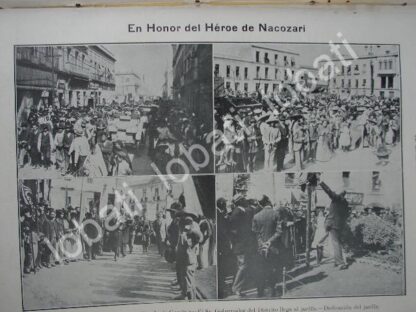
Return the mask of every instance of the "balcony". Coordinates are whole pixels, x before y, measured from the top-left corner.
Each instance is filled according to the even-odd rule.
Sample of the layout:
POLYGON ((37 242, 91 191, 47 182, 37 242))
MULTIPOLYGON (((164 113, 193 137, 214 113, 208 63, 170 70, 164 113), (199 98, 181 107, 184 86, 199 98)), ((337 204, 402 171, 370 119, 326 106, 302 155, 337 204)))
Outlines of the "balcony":
POLYGON ((68 73, 78 75, 84 78, 89 78, 89 69, 80 65, 68 62, 66 62, 63 69, 68 73))
POLYGON ((55 55, 48 55, 43 51, 38 48, 20 48, 16 50, 16 61, 24 62, 28 64, 38 65, 49 68, 49 69, 54 68, 58 68, 59 62, 59 54, 55 55))

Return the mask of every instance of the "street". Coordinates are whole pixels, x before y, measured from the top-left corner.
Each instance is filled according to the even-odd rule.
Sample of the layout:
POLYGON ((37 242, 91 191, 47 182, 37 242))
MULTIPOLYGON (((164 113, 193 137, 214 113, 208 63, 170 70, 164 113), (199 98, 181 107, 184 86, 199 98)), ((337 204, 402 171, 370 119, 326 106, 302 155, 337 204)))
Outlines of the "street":
MULTIPOLYGON (((134 246, 133 254, 129 254, 124 258, 119 258, 115 263, 112 253, 106 253, 91 262, 86 261, 72 262, 67 265, 61 265, 54 268, 40 270, 37 274, 23 275, 23 285, 24 309, 29 310, 45 308, 59 308, 92 305, 163 302, 174 299, 179 293, 178 286, 170 286, 175 277, 174 264, 167 263, 164 258, 160 256, 154 246, 150 248, 148 254, 142 254, 141 246, 134 246)), ((199 282, 197 289, 200 297, 210 296, 216 287, 210 280, 205 283, 201 280, 200 276, 210 275, 215 266, 196 272, 196 277, 199 282)))
MULTIPOLYGON (((148 145, 144 146, 142 144, 139 148, 135 147, 128 147, 127 152, 132 163, 133 175, 151 175, 155 174, 155 173, 151 165, 152 162, 148 154, 148 145)), ((43 167, 39 167, 35 169, 28 164, 26 164, 25 167, 19 169, 19 178, 28 179, 36 179, 40 177, 47 179, 62 178, 61 171, 56 169, 53 165, 47 169, 43 167)))
MULTIPOLYGON (((280 297, 289 298, 322 297, 347 296, 391 295, 403 295, 403 281, 402 272, 398 273, 388 268, 372 263, 367 263, 359 261, 355 262, 346 270, 340 270, 333 265, 332 259, 326 259, 319 267, 312 261, 311 268, 308 270, 302 265, 289 272, 286 278, 286 292, 285 296, 281 296, 282 292, 282 283, 277 284, 277 293, 280 297)), ((247 299, 258 299, 256 289, 253 285, 244 292, 247 299)), ((266 298, 270 298, 270 290, 266 290, 266 298)), ((230 300, 238 298, 233 295, 226 298, 230 300)), ((232 280, 228 278, 227 283, 229 287, 232 280)))

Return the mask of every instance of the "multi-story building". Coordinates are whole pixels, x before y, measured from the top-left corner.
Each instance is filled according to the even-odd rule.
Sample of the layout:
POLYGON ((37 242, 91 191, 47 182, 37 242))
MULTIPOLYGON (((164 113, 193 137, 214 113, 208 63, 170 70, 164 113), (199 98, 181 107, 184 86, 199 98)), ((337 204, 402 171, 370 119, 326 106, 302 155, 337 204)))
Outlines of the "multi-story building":
POLYGON ((352 64, 345 67, 340 60, 333 60, 335 67, 339 69, 339 73, 330 79, 328 88, 330 93, 342 95, 346 96, 351 95, 372 95, 391 98, 400 96, 400 70, 399 55, 397 46, 369 46, 365 55, 360 56, 356 59, 350 58, 344 59, 352 64))
POLYGON ((37 105, 41 97, 47 97, 49 102, 58 102, 62 106, 79 106, 103 104, 103 99, 115 91, 115 80, 114 75, 115 59, 111 52, 102 46, 34 46, 30 47, 18 47, 15 54, 16 72, 17 104, 18 109, 23 101, 26 105, 37 105))
POLYGON ((135 73, 131 72, 116 73, 116 94, 123 99, 124 102, 129 103, 134 101, 138 101, 141 95, 140 93, 140 89, 142 82, 140 76, 135 73))
POLYGON ((238 44, 217 44, 214 48, 214 66, 215 94, 219 95, 224 91, 230 93, 244 93, 249 94, 263 90, 265 94, 270 94, 279 90, 279 85, 290 83, 297 69, 299 68, 298 61, 299 54, 281 49, 276 45, 260 45, 238 44))
POLYGON ((209 129, 212 128, 212 117, 213 113, 212 98, 212 46, 203 44, 182 44, 178 45, 173 45, 173 52, 172 73, 173 77, 172 88, 173 98, 182 108, 191 113, 194 113, 197 119, 200 124, 205 124, 209 129))

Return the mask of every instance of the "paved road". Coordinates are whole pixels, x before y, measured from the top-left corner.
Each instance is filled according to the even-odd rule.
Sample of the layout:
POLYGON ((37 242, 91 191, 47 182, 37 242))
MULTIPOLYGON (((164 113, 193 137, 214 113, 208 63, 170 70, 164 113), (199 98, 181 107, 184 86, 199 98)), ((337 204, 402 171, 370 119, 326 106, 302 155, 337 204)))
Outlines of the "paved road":
POLYGON ((180 292, 169 284, 175 277, 174 266, 168 263, 152 248, 147 255, 142 254, 140 246, 135 246, 136 250, 132 253, 114 263, 112 253, 105 253, 92 262, 82 261, 76 262, 49 269, 43 269, 35 275, 24 275, 23 282, 24 304, 25 309, 35 309, 107 304, 128 303, 147 303, 171 300, 180 292))

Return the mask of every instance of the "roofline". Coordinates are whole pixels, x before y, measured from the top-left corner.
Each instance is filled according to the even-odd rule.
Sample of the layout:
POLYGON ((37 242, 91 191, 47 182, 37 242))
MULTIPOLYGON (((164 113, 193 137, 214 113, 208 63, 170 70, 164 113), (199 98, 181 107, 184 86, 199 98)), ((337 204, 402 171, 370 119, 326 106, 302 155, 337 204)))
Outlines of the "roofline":
POLYGON ((264 49, 273 51, 286 53, 299 56, 301 55, 298 53, 277 49, 272 48, 268 47, 264 47, 257 45, 251 45, 251 47, 264 49))
POLYGON ((116 59, 112 53, 106 48, 102 45, 90 45, 89 47, 93 49, 95 49, 106 55, 109 58, 115 62, 116 62, 116 59))
POLYGON ((140 76, 137 76, 139 75, 133 72, 119 72, 115 74, 116 76, 127 75, 132 75, 141 80, 140 76))
MULTIPOLYGON (((388 57, 397 57, 400 55, 397 53, 394 53, 390 54, 381 55, 367 56, 363 56, 356 58, 343 58, 342 60, 340 59, 331 59, 332 62, 350 61, 353 61, 363 59, 374 59, 388 57)), ((323 60, 319 62, 327 62, 327 60, 323 60)))

